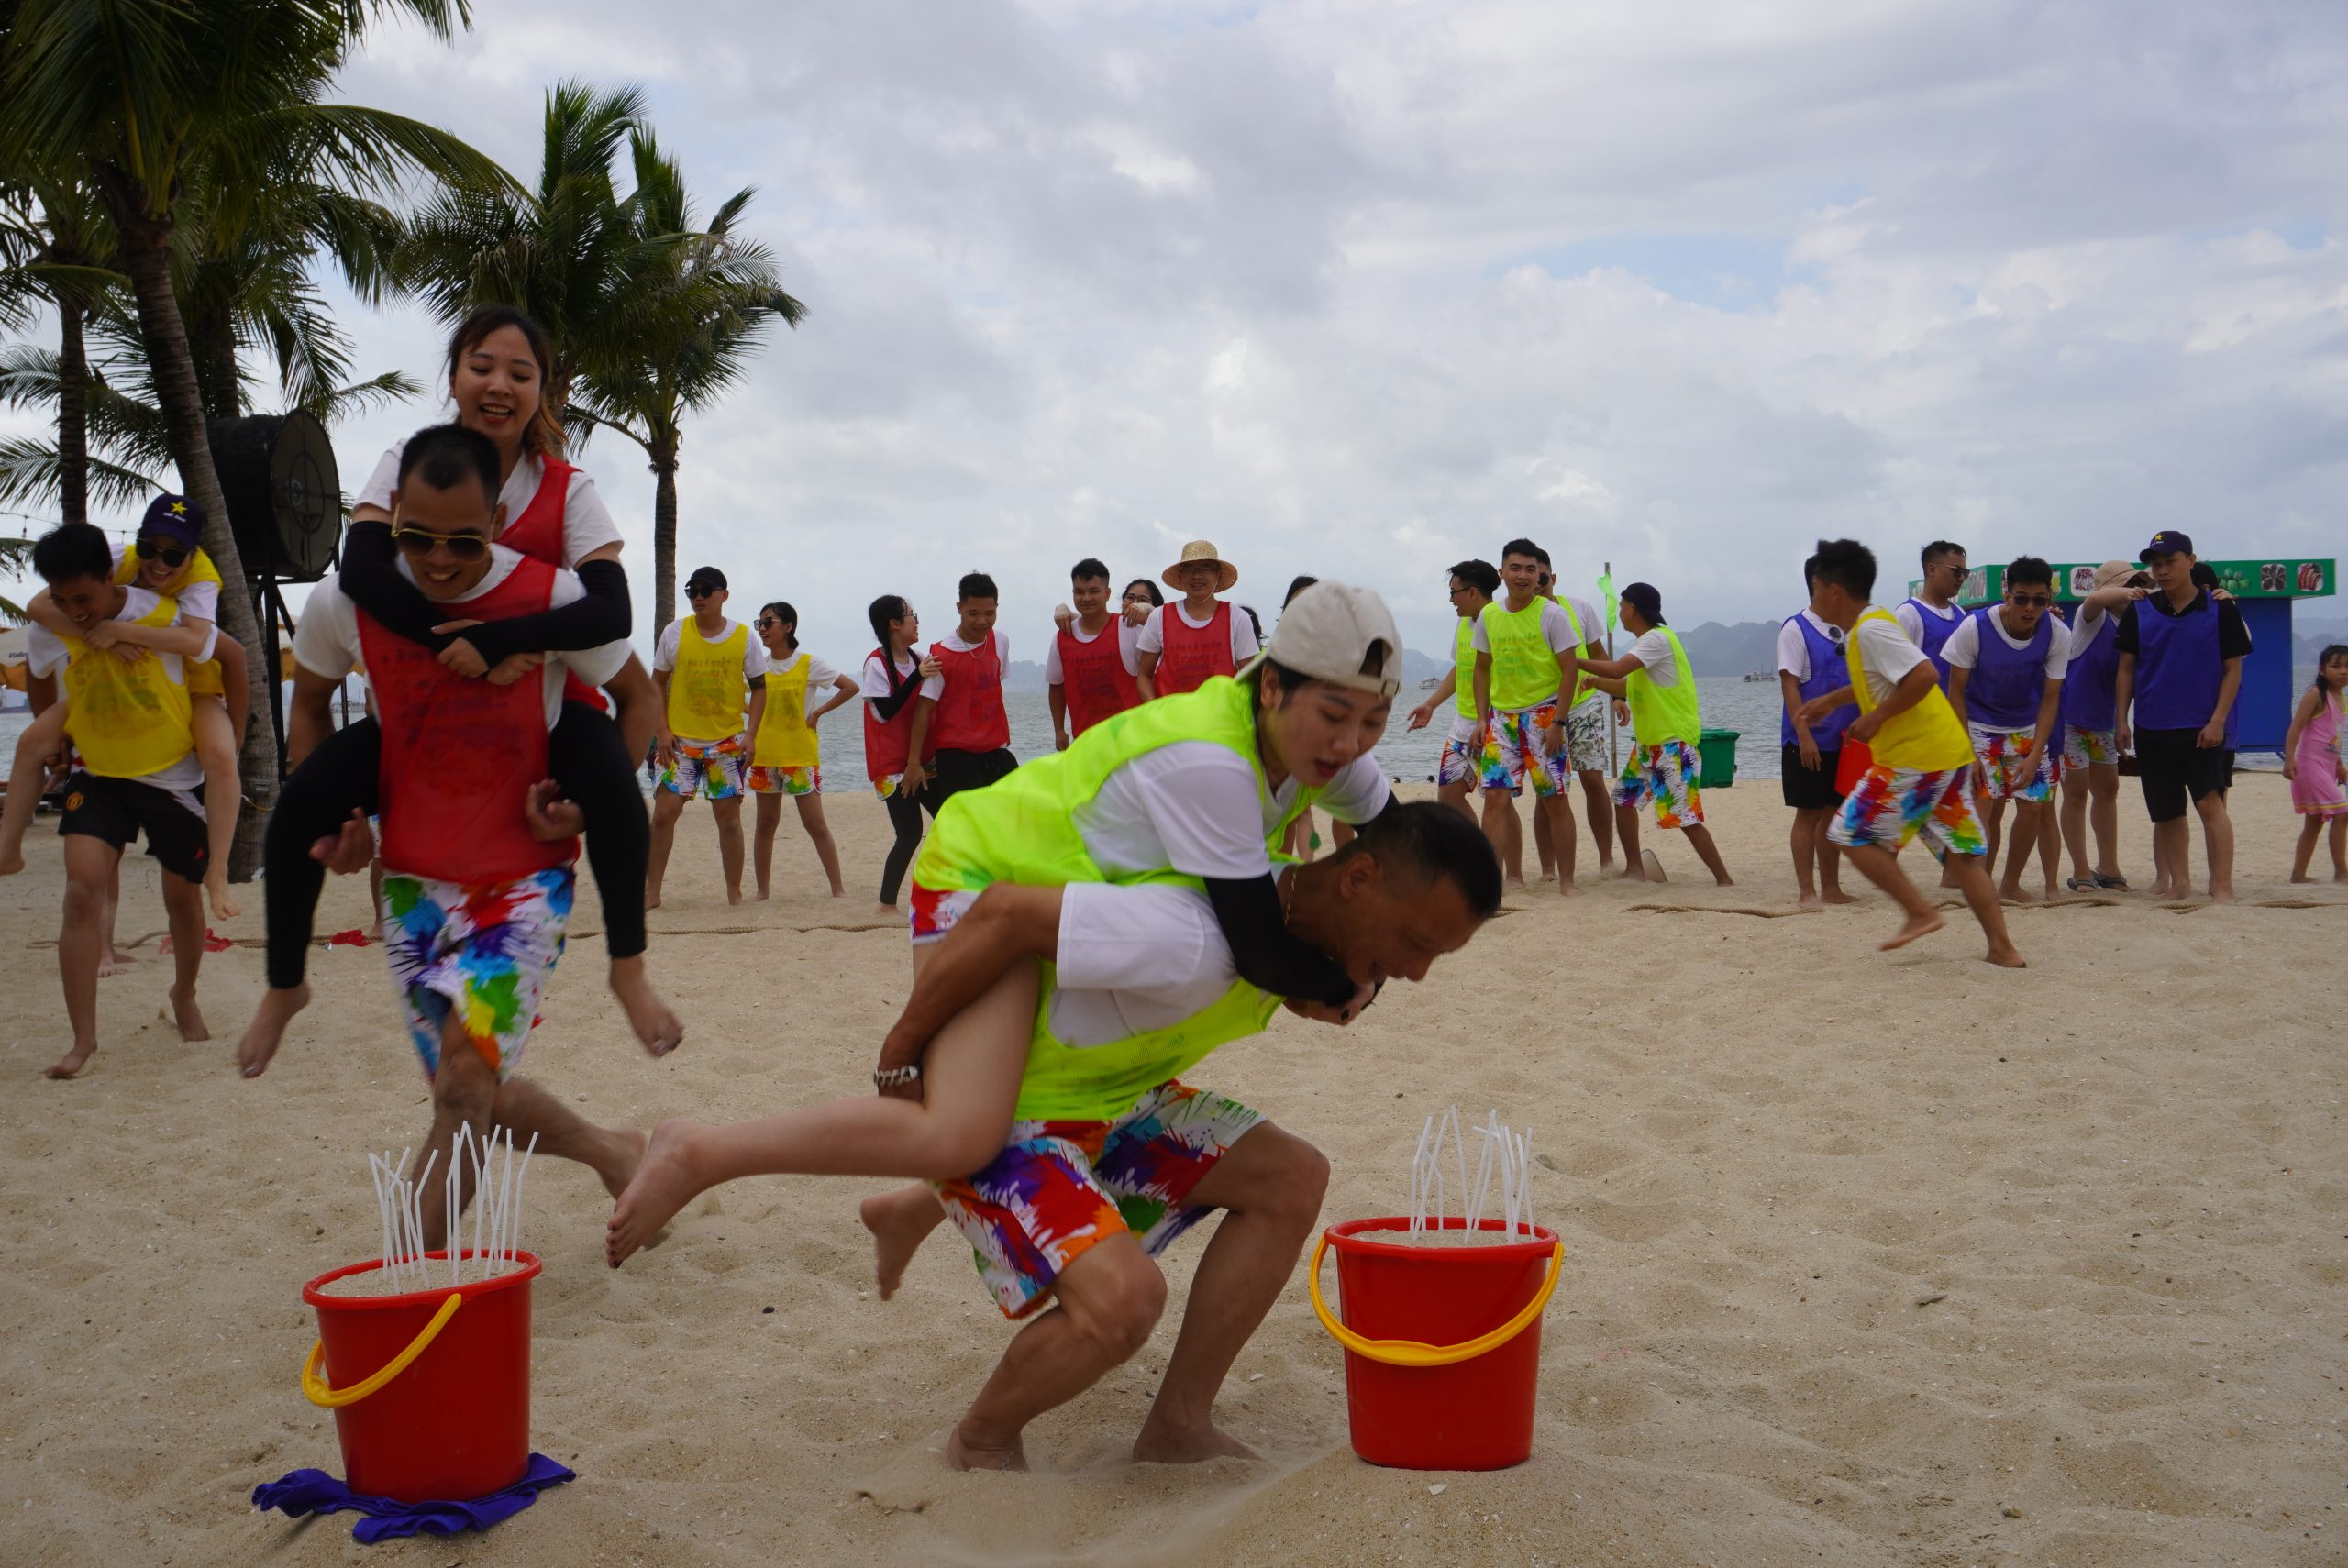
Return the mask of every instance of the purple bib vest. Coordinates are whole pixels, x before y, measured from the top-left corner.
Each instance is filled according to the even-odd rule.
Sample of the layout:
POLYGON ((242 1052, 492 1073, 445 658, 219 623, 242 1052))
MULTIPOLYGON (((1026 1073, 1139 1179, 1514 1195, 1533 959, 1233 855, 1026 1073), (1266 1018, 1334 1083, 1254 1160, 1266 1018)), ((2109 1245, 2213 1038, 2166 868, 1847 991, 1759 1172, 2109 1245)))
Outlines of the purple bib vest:
POLYGON ((1964 619, 1963 613, 1950 619, 1943 619, 1938 612, 1912 596, 1904 602, 1916 606, 1920 626, 1919 647, 1934 668, 1940 685, 1945 690, 1949 667, 1943 651, 1945 642, 1964 619))
MULTIPOLYGON (((1843 646, 1820 634, 1806 616, 1798 614, 1785 623, 1799 627, 1804 641, 1811 674, 1799 687, 1800 695, 1805 701, 1849 684, 1849 671, 1843 646)), ((1855 702, 1845 703, 1811 726, 1812 741, 1822 754, 1839 750, 1844 732, 1859 713, 1855 702)), ((1791 715, 1780 704, 1781 745, 1791 746, 1797 744, 1791 715)))
POLYGON ((2181 615, 2168 615, 2147 601, 2134 606, 2138 645, 2133 723, 2145 731, 2198 729, 2206 724, 2214 712, 2224 667, 2220 652, 2220 615, 2217 603, 2205 593, 2181 615))
POLYGON ((2117 615, 2106 613, 2084 649, 2078 646, 2076 631, 2062 696, 2061 718, 2066 727, 2084 731, 2110 731, 2116 726, 2115 701, 2117 615))
POLYGON ((1995 620, 1999 608, 1992 604, 1973 613, 1978 646, 1965 693, 1968 719, 1986 727, 2017 730, 2034 726, 2045 680, 2044 668, 2053 633, 2052 616, 2043 616, 2029 644, 2020 651, 2010 646, 1995 620))

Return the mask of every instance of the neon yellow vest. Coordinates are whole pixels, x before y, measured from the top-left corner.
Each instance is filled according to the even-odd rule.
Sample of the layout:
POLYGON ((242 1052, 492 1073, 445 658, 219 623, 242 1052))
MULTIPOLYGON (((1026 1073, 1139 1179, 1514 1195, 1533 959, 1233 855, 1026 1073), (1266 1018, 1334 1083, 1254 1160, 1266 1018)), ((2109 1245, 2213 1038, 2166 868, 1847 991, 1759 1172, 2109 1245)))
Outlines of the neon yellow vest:
POLYGON ((803 650, 787 671, 770 668, 765 687, 766 701, 761 726, 756 737, 751 759, 754 765, 771 767, 810 767, 817 765, 819 749, 818 734, 806 721, 807 695, 812 658, 803 650))
POLYGON ((1560 686, 1556 656, 1548 646, 1540 626, 1546 602, 1537 597, 1523 611, 1509 612, 1503 600, 1493 600, 1480 613, 1491 662, 1489 696, 1495 710, 1517 712, 1554 701, 1560 686))
MULTIPOLYGON (((1111 876, 1087 854, 1074 818, 1121 766, 1167 745, 1197 740, 1224 745, 1246 760, 1257 782, 1259 803, 1269 796, 1257 751, 1251 684, 1214 676, 1194 691, 1159 699, 1104 720, 1074 739, 1068 750, 1030 761, 987 789, 958 793, 940 812, 914 867, 916 883, 928 889, 978 890, 999 880, 1042 887, 1086 881, 1127 883, 1183 880, 1171 870, 1111 876)), ((1304 786, 1265 836, 1268 852, 1277 847, 1288 828, 1323 791, 1304 786)))
POLYGON ((1236 981, 1210 1007, 1172 1026, 1098 1046, 1072 1047, 1059 1041, 1050 1031, 1047 1008, 1054 983, 1054 966, 1046 965, 1026 1066, 1014 1111, 1016 1119, 1102 1121, 1121 1116, 1154 1087, 1178 1077, 1220 1045, 1263 1031, 1280 999, 1244 981, 1236 981))
MULTIPOLYGON (((190 698, 183 679, 172 674, 173 658, 150 652, 135 662, 125 662, 111 650, 94 651, 78 638, 65 638, 69 659, 62 683, 69 703, 69 728, 90 774, 134 779, 171 767, 193 752, 190 698)), ((146 626, 168 626, 177 619, 176 602, 166 596, 135 624, 146 626)))
POLYGON ((1699 743, 1701 730, 1698 690, 1692 670, 1677 634, 1667 626, 1656 626, 1670 645, 1677 681, 1669 687, 1656 685, 1643 663, 1634 667, 1625 678, 1626 700, 1631 710, 1634 737, 1639 745, 1651 746, 1677 739, 1692 746, 1699 743))
MULTIPOLYGON (((1969 736, 1939 686, 1935 685, 1918 704, 1887 721, 1868 745, 1877 765, 1930 773, 1970 765, 1975 758, 1969 736)), ((1855 627, 1845 642, 1845 656, 1854 696, 1862 714, 1877 707, 1866 679, 1855 627)), ((1897 624, 1894 617, 1872 605, 1861 614, 1859 624, 1875 618, 1897 624)))
MULTIPOLYGON (((223 672, 216 658, 201 661, 183 661, 183 676, 190 696, 222 696, 224 688, 223 672)), ((182 570, 181 584, 208 582, 217 586, 223 580, 207 553, 198 547, 182 570)), ((134 550, 126 550, 117 563, 113 580, 117 585, 133 586, 138 582, 140 560, 134 550)))
POLYGON ((738 622, 725 637, 714 643, 703 638, 691 616, 681 621, 675 666, 670 675, 667 706, 668 723, 672 734, 692 740, 721 740, 742 733, 748 697, 747 680, 743 669, 749 628, 738 622))
POLYGON ((1463 617, 1458 620, 1455 641, 1455 710, 1459 716, 1472 720, 1478 717, 1474 693, 1474 675, 1477 656, 1472 638, 1477 622, 1475 617, 1463 617))
MULTIPOLYGON (((1570 602, 1562 596, 1551 595, 1551 602, 1556 603, 1565 613, 1568 623, 1578 657, 1588 643, 1592 640, 1583 630, 1570 602)), ((1578 679, 1568 706, 1578 704, 1597 690, 1588 675, 1580 675, 1578 679)))

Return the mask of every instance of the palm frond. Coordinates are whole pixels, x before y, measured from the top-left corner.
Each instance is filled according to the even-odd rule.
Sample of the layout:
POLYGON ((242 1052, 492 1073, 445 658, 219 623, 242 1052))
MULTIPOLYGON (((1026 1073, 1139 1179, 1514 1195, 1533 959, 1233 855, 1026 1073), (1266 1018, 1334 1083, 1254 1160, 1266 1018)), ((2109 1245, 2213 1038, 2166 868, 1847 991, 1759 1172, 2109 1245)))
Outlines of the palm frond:
MULTIPOLYGON (((0 437, 0 502, 40 506, 54 505, 60 499, 62 460, 54 444, 21 437, 0 437)), ((127 510, 141 507, 167 487, 161 479, 94 457, 86 460, 89 500, 95 504, 127 510)))

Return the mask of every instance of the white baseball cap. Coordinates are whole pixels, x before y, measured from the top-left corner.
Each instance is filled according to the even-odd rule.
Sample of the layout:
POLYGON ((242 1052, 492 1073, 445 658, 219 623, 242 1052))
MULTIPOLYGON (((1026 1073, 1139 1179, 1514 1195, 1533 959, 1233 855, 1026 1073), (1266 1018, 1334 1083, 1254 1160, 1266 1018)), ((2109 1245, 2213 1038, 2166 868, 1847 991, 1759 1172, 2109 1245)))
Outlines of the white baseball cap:
POLYGON ((1400 690, 1402 642, 1392 616, 1379 595, 1368 588, 1324 580, 1306 588, 1284 607, 1266 650, 1239 673, 1243 679, 1254 676, 1267 659, 1314 679, 1390 699, 1400 690))

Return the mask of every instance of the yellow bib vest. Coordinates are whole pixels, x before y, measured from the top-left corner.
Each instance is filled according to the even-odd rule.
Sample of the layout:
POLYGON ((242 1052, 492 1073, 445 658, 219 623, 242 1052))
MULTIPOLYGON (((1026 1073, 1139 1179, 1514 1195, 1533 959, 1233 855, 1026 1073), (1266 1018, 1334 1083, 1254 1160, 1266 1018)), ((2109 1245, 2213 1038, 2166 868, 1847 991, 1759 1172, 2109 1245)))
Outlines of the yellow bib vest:
MULTIPOLYGON (((1566 613, 1578 657, 1592 638, 1582 628, 1570 602, 1562 596, 1552 595, 1551 600, 1566 613)), ((1578 704, 1597 690, 1587 675, 1578 676, 1568 706, 1578 704)))
MULTIPOLYGON (((1876 764, 1899 769, 1935 773, 1971 765, 1975 757, 1970 739, 1941 689, 1936 684, 1918 704, 1886 722, 1868 745, 1876 764)), ((1855 627, 1845 642, 1845 657, 1855 699, 1863 715, 1878 706, 1869 690, 1855 627)), ((1897 624, 1895 618, 1872 605, 1861 615, 1859 624, 1875 618, 1897 624)))
MULTIPOLYGON (((183 679, 172 674, 173 657, 150 652, 135 662, 125 662, 111 650, 94 650, 78 638, 65 638, 68 659, 62 684, 70 705, 70 730, 88 772, 97 776, 131 778, 145 777, 172 767, 193 752, 190 698, 183 679)), ((168 626, 177 619, 176 601, 164 597, 135 624, 146 626, 168 626)))
MULTIPOLYGON (((190 696, 221 696, 224 692, 223 672, 216 658, 199 662, 189 660, 183 663, 183 678, 190 696)), ((208 582, 217 587, 223 581, 209 555, 199 548, 194 553, 185 569, 181 584, 208 582)), ((138 582, 140 560, 134 550, 126 550, 116 566, 113 579, 117 585, 133 586, 138 582)))
POLYGON ((1547 602, 1537 597, 1522 611, 1509 612, 1503 600, 1494 600, 1479 613, 1491 662, 1489 696, 1494 710, 1512 712, 1534 708, 1556 699, 1561 678, 1556 654, 1548 647, 1540 624, 1547 602))
POLYGON ((1657 627, 1670 646, 1677 683, 1666 688, 1656 683, 1644 664, 1634 667, 1625 678, 1626 701, 1631 710, 1634 739, 1642 745, 1651 746, 1677 739, 1691 746, 1699 745, 1701 730, 1698 690, 1692 670, 1677 634, 1666 625, 1657 627))
POLYGON ((1455 710, 1458 716, 1472 720, 1479 716, 1473 690, 1477 656, 1473 644, 1476 617, 1463 617, 1458 620, 1455 640, 1455 710))
POLYGON ((754 743, 752 764, 770 767, 813 767, 818 763, 819 737, 806 719, 808 687, 812 657, 803 650, 786 671, 770 668, 765 687, 766 701, 762 723, 754 743))
MULTIPOLYGON (((958 793, 941 811, 914 866, 915 882, 934 889, 980 889, 995 882, 1061 887, 1075 882, 1202 884, 1170 869, 1112 876, 1091 859, 1074 819, 1120 767, 1166 745, 1197 740, 1223 745, 1246 760, 1257 779, 1259 801, 1269 794, 1257 750, 1253 684, 1215 676, 1197 689, 1125 711, 1086 729, 1066 750, 1030 762, 986 789, 958 793)), ((1214 1005, 1179 1024, 1100 1046, 1069 1047, 1051 1035, 1047 1014, 1054 971, 1046 964, 1028 1061, 1014 1115, 1022 1119, 1106 1120, 1124 1113, 1148 1089, 1177 1076, 1219 1044, 1261 1030, 1279 999, 1238 981, 1214 1005)), ((1265 837, 1269 851, 1322 791, 1302 787, 1265 837)))
POLYGON ((693 619, 688 617, 679 623, 680 635, 674 668, 670 673, 667 715, 670 732, 684 738, 705 741, 725 739, 740 734, 744 728, 748 689, 743 668, 749 632, 748 626, 737 623, 726 636, 714 643, 703 637, 693 619))

